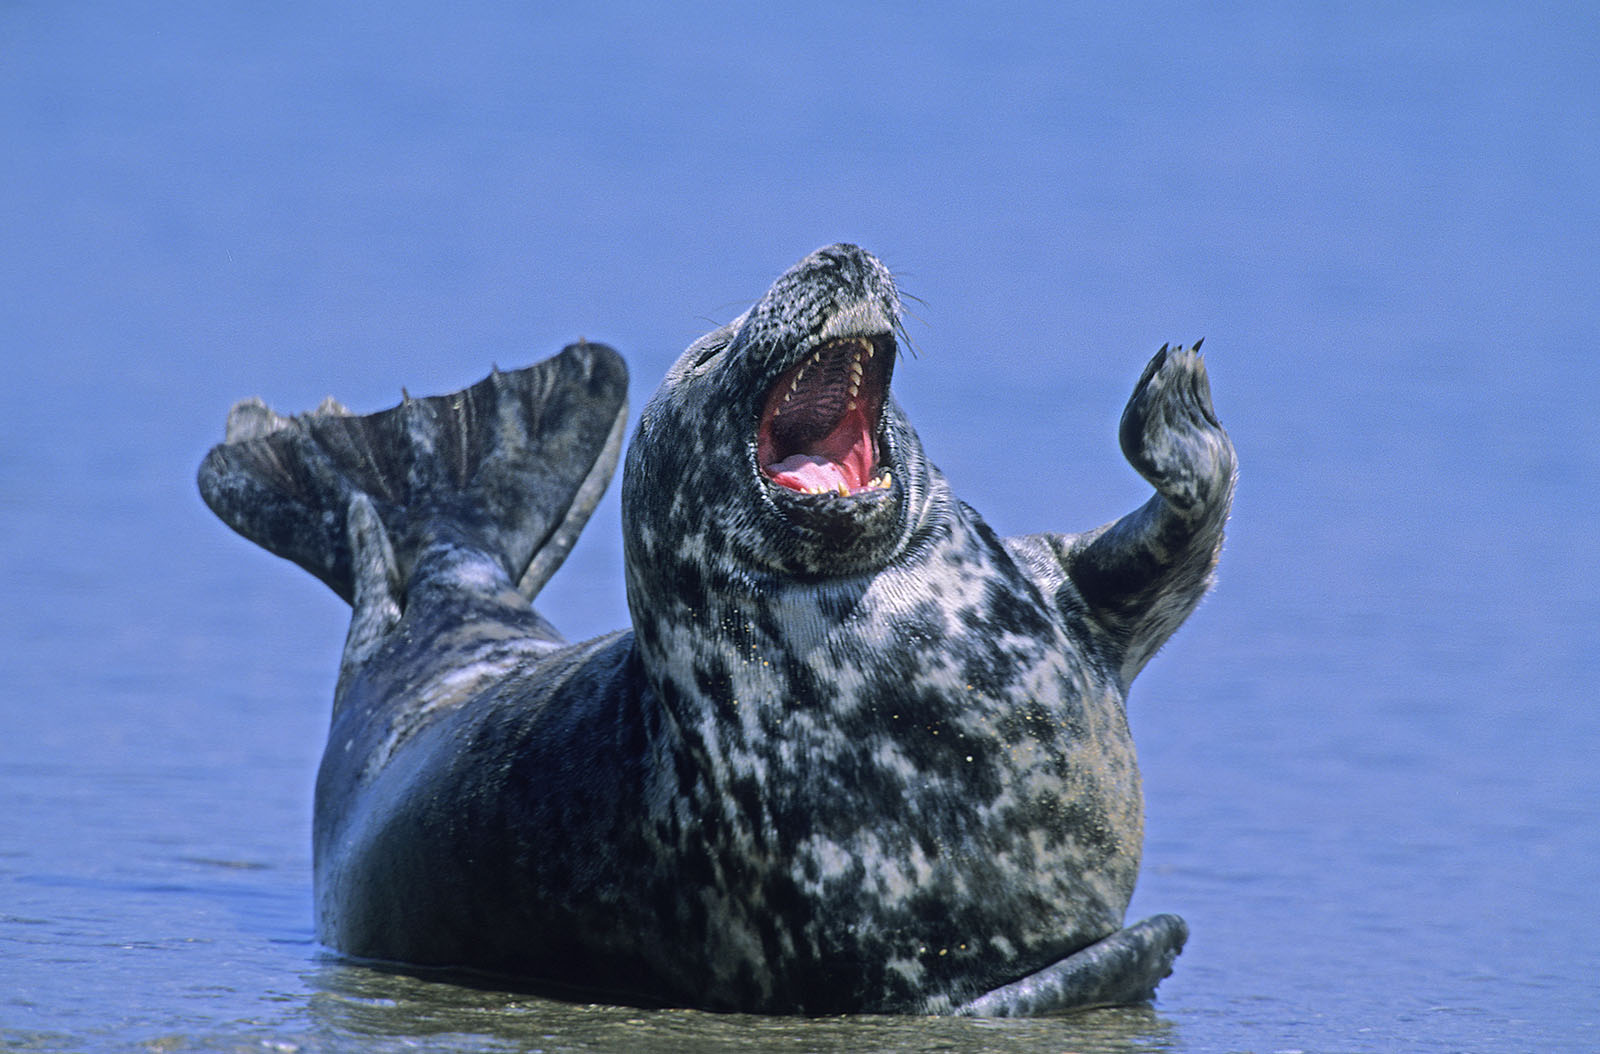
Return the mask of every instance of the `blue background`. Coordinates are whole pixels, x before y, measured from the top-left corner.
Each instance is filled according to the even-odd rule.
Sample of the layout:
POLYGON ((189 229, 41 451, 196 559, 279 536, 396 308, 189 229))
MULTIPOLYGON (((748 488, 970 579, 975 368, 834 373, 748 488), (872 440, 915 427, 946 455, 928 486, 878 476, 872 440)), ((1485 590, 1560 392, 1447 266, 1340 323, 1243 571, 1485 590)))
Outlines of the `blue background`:
MULTIPOLYGON (((344 607, 317 582, 230 535, 199 503, 191 476, 233 400, 253 393, 290 412, 332 395, 363 411, 540 359, 579 335, 613 344, 630 360, 635 407, 692 337, 736 315, 789 263, 820 244, 849 239, 884 257, 909 295, 914 353, 896 373, 897 394, 957 491, 1004 533, 1085 529, 1134 507, 1147 490, 1116 452, 1115 421, 1144 361, 1160 343, 1205 337, 1218 410, 1239 446, 1243 475, 1219 589, 1133 688, 1149 811, 1146 865, 1134 912, 1181 911, 1195 934, 1153 1012, 945 1036, 950 1045, 1185 1050, 1584 1049, 1600 1021, 1599 716, 1597 320, 1600 315, 1600 16, 1582 4, 994 5, 537 5, 66 3, 0 6, 0 671, 0 1044, 38 1049, 291 1043, 305 1049, 364 1049, 442 1030, 460 1049, 658 1042, 665 1019, 689 1050, 731 1040, 720 1018, 569 1018, 553 1004, 474 1003, 455 990, 366 975, 315 947, 309 907, 309 792, 343 633, 344 607)), ((624 623, 615 489, 539 606, 574 638, 624 623)), ((775 1049, 835 1042, 792 1022, 755 1033, 775 1049)), ((840 1049, 896 1039, 861 1022, 839 1033, 840 1049)))

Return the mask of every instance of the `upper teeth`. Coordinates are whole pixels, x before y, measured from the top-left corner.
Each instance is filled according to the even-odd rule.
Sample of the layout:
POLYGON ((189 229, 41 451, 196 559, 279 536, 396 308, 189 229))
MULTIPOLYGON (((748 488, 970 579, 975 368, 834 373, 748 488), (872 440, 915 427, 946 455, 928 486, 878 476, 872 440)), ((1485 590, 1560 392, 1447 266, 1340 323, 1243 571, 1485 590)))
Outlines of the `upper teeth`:
MULTIPOLYGON (((875 349, 871 341, 857 339, 853 341, 854 351, 849 364, 849 374, 848 395, 851 401, 847 409, 857 409, 857 404, 853 401, 859 396, 864 374, 863 363, 873 357, 875 349)), ((791 400, 807 370, 821 363, 823 352, 821 348, 813 351, 809 357, 803 361, 795 373, 780 405, 774 408, 774 417, 781 411, 781 406, 791 400)))

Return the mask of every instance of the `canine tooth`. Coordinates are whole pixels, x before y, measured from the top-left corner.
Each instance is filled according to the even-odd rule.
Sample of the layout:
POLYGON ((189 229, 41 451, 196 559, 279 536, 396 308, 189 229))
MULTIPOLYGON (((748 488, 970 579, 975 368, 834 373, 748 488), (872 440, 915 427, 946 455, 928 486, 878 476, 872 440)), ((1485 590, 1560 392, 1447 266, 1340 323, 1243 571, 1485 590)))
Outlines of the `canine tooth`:
POLYGON ((837 494, 842 497, 847 497, 849 493, 848 487, 842 482, 840 482, 837 487, 837 494))

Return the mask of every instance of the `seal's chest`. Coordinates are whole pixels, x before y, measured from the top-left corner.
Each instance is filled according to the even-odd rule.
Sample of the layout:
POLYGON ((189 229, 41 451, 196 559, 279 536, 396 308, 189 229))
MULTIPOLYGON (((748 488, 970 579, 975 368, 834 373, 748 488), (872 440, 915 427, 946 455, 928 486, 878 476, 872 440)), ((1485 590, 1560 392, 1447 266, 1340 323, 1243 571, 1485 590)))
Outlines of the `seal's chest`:
POLYGON ((795 623, 806 632, 767 636, 753 619, 741 636, 699 640, 697 661, 680 668, 686 694, 696 696, 709 750, 721 770, 751 779, 779 812, 784 803, 806 802, 790 818, 806 829, 903 823, 923 812, 948 835, 1009 800, 1037 799, 1081 778, 1078 772, 1103 755, 1131 757, 1131 746, 1117 736, 1119 697, 1077 653, 1060 628, 1040 612, 1035 623, 972 618, 970 607, 902 594, 883 606, 861 605, 862 616, 832 622, 820 610, 795 623))
POLYGON ((758 755, 767 764, 787 768, 802 759, 824 772, 836 756, 856 758, 878 773, 975 785, 981 799, 1008 770, 1060 765, 1101 725, 1086 709, 1119 708, 1119 693, 1012 562, 971 531, 953 531, 940 547, 865 580, 818 584, 792 583, 765 595, 727 599, 715 617, 674 621, 674 643, 663 657, 682 696, 694 697, 703 727, 713 726, 736 766, 740 755, 758 755))

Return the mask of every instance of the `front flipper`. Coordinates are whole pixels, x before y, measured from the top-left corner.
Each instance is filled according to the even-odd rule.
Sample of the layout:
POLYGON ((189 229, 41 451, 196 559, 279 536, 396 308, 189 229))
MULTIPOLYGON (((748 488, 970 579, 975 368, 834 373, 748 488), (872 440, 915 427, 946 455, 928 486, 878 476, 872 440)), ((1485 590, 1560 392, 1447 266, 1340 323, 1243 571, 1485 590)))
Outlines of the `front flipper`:
POLYGON ((1113 523, 1079 535, 1040 534, 1007 539, 1005 544, 1047 594, 1075 613, 1087 613, 1107 637, 1127 685, 1182 622, 1209 589, 1233 495, 1236 466, 1235 451, 1212 406, 1209 381, 1197 345, 1191 349, 1163 347, 1146 367, 1120 421, 1120 439, 1124 455, 1157 492, 1146 504, 1113 523))
POLYGON ((1177 915, 1161 914, 1120 930, 1046 968, 956 1007, 952 1013, 965 1016, 992 1017, 1038 1016, 1099 1007, 1133 1004, 1150 1000, 1159 982, 1171 973, 1174 960, 1182 950, 1189 932, 1186 923, 1177 915))
POLYGON ((1149 361, 1123 413, 1118 436, 1125 456, 1167 502, 1180 512, 1197 515, 1229 495, 1234 469, 1234 452, 1215 414, 1208 376, 1197 343, 1191 348, 1165 346, 1149 361))

